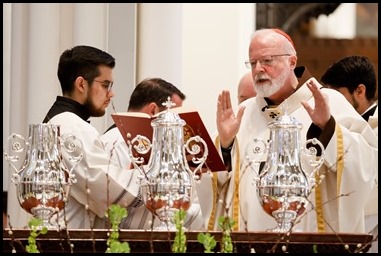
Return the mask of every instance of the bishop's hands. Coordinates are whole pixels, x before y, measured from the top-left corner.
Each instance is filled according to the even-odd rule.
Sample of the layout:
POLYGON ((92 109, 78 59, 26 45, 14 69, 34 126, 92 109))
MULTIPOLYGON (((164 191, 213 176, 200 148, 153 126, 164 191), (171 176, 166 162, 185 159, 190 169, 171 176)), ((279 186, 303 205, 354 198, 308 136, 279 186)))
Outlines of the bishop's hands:
MULTIPOLYGON (((232 144, 237 133, 238 133, 245 107, 240 105, 236 116, 234 112, 231 103, 230 91, 223 90, 218 96, 217 109, 217 128, 220 139, 221 147, 228 148, 232 144)), ((306 82, 307 86, 311 91, 315 101, 315 105, 313 109, 306 101, 301 102, 306 110, 310 117, 313 123, 323 130, 326 126, 330 120, 331 116, 328 99, 326 95, 320 90, 320 85, 317 80, 313 78, 306 82)))
POLYGON ((232 107, 230 93, 229 91, 224 90, 218 95, 217 110, 217 128, 220 139, 221 147, 228 148, 232 144, 237 133, 238 133, 245 107, 241 106, 239 108, 236 116, 232 107))
POLYGON ((313 108, 305 101, 301 102, 311 118, 312 122, 322 130, 324 130, 324 129, 328 123, 331 117, 331 116, 328 99, 326 95, 320 90, 321 86, 316 79, 313 78, 306 82, 307 87, 310 89, 314 98, 315 104, 314 108, 313 108))

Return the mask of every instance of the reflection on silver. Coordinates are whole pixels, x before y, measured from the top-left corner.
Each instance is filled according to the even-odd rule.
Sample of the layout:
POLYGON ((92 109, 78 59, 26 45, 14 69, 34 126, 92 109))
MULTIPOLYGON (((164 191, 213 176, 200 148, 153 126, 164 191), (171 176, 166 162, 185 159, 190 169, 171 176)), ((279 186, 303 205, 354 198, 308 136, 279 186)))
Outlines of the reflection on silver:
POLYGON ((195 175, 200 169, 206 160, 208 152, 206 144, 204 140, 198 136, 191 137, 184 143, 183 127, 186 123, 176 113, 169 111, 172 104, 169 98, 167 102, 163 103, 168 109, 151 122, 154 131, 153 132, 152 145, 148 138, 138 135, 129 142, 129 155, 135 168, 140 170, 141 174, 140 181, 143 199, 145 206, 155 215, 160 219, 161 223, 153 228, 155 230, 176 230, 173 217, 176 212, 181 209, 187 211, 192 204, 193 184, 197 176, 195 175), (133 151, 142 154, 146 154, 151 148, 151 154, 147 165, 144 165, 144 159, 138 156, 134 156, 133 151), (187 153, 192 157, 192 161, 197 166, 192 172, 187 161, 187 153))
POLYGON ((5 158, 9 163, 13 170, 12 181, 17 187, 17 194, 20 206, 27 212, 31 214, 35 217, 43 220, 43 224, 39 228, 46 227, 50 229, 58 229, 58 223, 52 223, 50 220, 52 216, 62 210, 66 203, 69 191, 69 186, 76 181, 75 176, 72 172, 74 168, 83 157, 81 143, 75 136, 71 135, 61 138, 60 135, 60 126, 48 124, 29 124, 29 136, 28 140, 18 134, 12 133, 6 142, 9 144, 4 147, 4 154, 5 158), (63 159, 63 151, 69 157, 63 159), (62 161, 64 159, 68 160, 66 164, 62 161), (71 168, 67 167, 71 165, 71 168))
POLYGON ((295 222, 306 210, 309 205, 308 197, 315 184, 315 174, 324 161, 323 157, 324 147, 317 139, 311 139, 306 141, 303 148, 301 145, 300 131, 303 126, 293 117, 286 115, 277 117, 275 121, 269 123, 270 135, 269 143, 255 137, 246 149, 246 157, 249 161, 252 168, 256 171, 257 175, 255 182, 258 197, 264 211, 271 216, 277 221, 277 227, 269 231, 278 232, 290 232, 295 222), (267 158, 262 169, 260 167, 264 156, 267 158))

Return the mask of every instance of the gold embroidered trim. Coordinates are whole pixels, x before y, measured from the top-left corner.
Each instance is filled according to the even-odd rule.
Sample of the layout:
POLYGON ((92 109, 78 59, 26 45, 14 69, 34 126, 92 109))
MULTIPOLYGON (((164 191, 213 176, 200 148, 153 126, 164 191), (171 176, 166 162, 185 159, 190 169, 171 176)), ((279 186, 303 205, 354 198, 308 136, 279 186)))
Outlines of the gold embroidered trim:
MULTIPOLYGON (((324 218, 323 214, 322 199, 320 185, 317 185, 315 189, 315 204, 317 222, 317 226, 318 232, 325 232, 324 218)), ((320 180, 320 177, 318 172, 315 174, 316 184, 319 184, 320 180)))
POLYGON ((213 200, 212 211, 209 220, 208 226, 208 230, 214 230, 215 221, 216 215, 216 208, 218 203, 217 190, 218 175, 217 173, 213 173, 212 186, 213 192, 213 200))
POLYGON ((239 221, 240 211, 239 189, 240 177, 240 164, 239 166, 240 160, 240 155, 239 150, 238 143, 236 143, 236 150, 237 154, 235 163, 235 167, 234 172, 235 170, 234 179, 234 184, 233 207, 233 211, 232 216, 233 214, 233 219, 235 223, 233 227, 233 231, 238 231, 240 225, 239 221))
MULTIPOLYGON (((211 212, 208 224, 208 230, 214 230, 215 225, 216 213, 217 209, 216 208, 218 204, 218 198, 217 191, 218 179, 218 175, 217 173, 213 173, 212 184, 212 188, 213 198, 212 202, 213 202, 212 208, 212 212, 211 212)), ((217 136, 214 143, 218 149, 220 147, 219 138, 219 136, 217 136)))
MULTIPOLYGON (((340 195, 341 183, 344 165, 344 153, 343 136, 342 131, 340 126, 336 125, 335 130, 336 128, 337 140, 337 157, 336 162, 337 184, 337 196, 339 196, 340 195)), ((316 210, 317 218, 318 232, 325 232, 324 217, 322 203, 321 193, 320 186, 317 186, 315 190, 316 210)), ((317 184, 318 184, 320 179, 318 174, 315 175, 315 176, 317 184)))
MULTIPOLYGON (((233 203, 232 214, 235 224, 232 229, 234 231, 238 231, 239 229, 239 218, 240 214, 239 199, 239 184, 240 174, 239 165, 240 157, 239 148, 237 144, 236 146, 237 156, 235 160, 234 186, 233 197, 233 203)), ((218 174, 217 173, 213 173, 213 184, 212 182, 213 190, 213 202, 212 211, 209 219, 208 226, 208 230, 214 230, 216 218, 216 214, 218 202, 219 201, 217 193, 218 178, 218 174)), ((217 148, 220 147, 218 136, 214 142, 217 148)))
POLYGON ((344 163, 344 151, 343 138, 343 134, 340 126, 337 125, 337 168, 336 173, 337 171, 337 196, 341 195, 340 194, 341 188, 341 182, 343 173, 344 163))

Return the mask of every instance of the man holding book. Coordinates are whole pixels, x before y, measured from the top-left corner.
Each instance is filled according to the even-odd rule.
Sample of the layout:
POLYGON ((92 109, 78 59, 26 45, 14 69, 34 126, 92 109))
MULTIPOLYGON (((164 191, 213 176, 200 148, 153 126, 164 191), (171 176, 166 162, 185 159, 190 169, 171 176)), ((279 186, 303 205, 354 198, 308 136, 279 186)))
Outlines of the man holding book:
MULTIPOLYGON (((112 87, 114 82, 113 75, 113 70, 116 64, 114 56, 94 47, 84 45, 80 45, 64 51, 60 57, 57 72, 63 95, 58 97, 44 118, 43 122, 60 126, 61 136, 74 135, 82 142, 83 159, 79 162, 74 171, 77 182, 71 186, 67 205, 58 220, 65 228, 76 229, 84 229, 95 228, 99 229, 110 228, 106 212, 111 204, 117 204, 128 209, 128 220, 136 216, 134 209, 146 208, 141 204, 141 188, 138 182, 140 173, 137 169, 129 170, 128 165, 124 166, 110 158, 109 150, 106 149, 97 130, 90 123, 90 118, 103 116, 114 94, 112 87)), ((193 225, 191 229, 202 229, 203 221, 199 204, 195 202, 192 206, 192 210, 188 212, 192 219, 200 220, 200 226, 193 225)), ((135 226, 127 225, 131 228, 139 228, 150 227, 149 220, 142 215, 136 218, 135 226)), ((153 108, 153 112, 160 111, 153 108)))
MULTIPOLYGON (((163 104, 170 97, 171 101, 175 104, 174 107, 181 107, 186 97, 176 86, 160 78, 148 78, 140 82, 135 88, 131 95, 127 112, 133 114, 147 114, 150 118, 167 108, 163 104)), ((117 126, 114 123, 101 137, 103 142, 112 159, 119 164, 121 168, 125 168, 132 169, 132 166, 126 142, 117 126)), ((150 212, 143 203, 142 199, 127 207, 128 215, 121 223, 121 228, 138 229, 144 228, 146 229, 151 227, 152 216, 150 212)), ((200 230, 205 229, 204 221, 200 207, 196 190, 194 190, 194 196, 191 207, 187 210, 187 216, 184 223, 184 227, 194 230, 200 230)), ((136 119, 133 123, 146 121, 146 119, 136 119)), ((143 131, 138 132, 141 136, 143 131)), ((148 122, 152 121, 149 117, 148 122)), ((132 127, 124 127, 127 129, 132 127)))
MULTIPOLYGON (((167 109, 162 104, 166 101, 168 97, 171 97, 171 101, 176 105, 173 107, 181 107, 186 97, 176 86, 160 78, 149 78, 142 81, 136 86, 130 97, 129 104, 126 112, 134 112, 145 113, 152 117, 156 114, 167 109)), ((107 130, 101 137, 106 147, 106 151, 110 153, 111 157, 117 161, 122 168, 132 168, 130 159, 128 157, 128 151, 126 143, 116 125, 115 123, 107 129, 107 130)))

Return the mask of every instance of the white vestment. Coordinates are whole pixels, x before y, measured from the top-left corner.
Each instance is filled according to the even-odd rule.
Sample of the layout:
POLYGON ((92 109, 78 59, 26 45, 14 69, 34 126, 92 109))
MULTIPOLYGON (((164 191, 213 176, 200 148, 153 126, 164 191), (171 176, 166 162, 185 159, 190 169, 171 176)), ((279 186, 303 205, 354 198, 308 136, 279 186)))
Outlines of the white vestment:
MULTIPOLYGON (((326 146, 324 156, 324 163, 318 172, 325 175, 321 184, 308 196, 315 209, 308 212, 295 227, 310 232, 364 232, 364 208, 366 203, 365 199, 369 197, 378 162, 378 142, 374 133, 366 122, 354 109, 340 93, 331 89, 321 89, 328 97, 331 113, 336 123, 333 135, 326 146)), ((217 221, 219 216, 228 214, 237 224, 233 230, 262 231, 276 227, 275 219, 266 214, 259 202, 254 181, 256 173, 249 165, 245 152, 246 147, 255 138, 259 138, 265 141, 269 139, 268 123, 275 120, 270 117, 283 110, 280 105, 274 110, 266 109, 267 104, 264 98, 257 96, 244 102, 246 106, 239 131, 231 150, 232 172, 220 172, 214 176, 218 181, 213 189, 214 203, 208 229, 218 229, 217 221)), ((307 112, 300 103, 303 99, 314 108, 314 98, 304 83, 296 92, 287 99, 287 114, 296 118, 303 126, 301 130, 301 143, 305 143, 307 131, 312 122, 307 112)), ((215 145, 220 148, 218 136, 215 145)))
MULTIPOLYGON (((106 221, 104 217, 109 205, 116 204, 126 207, 132 203, 136 199, 139 194, 140 188, 136 181, 139 173, 134 170, 121 169, 118 164, 111 160, 103 145, 98 132, 91 124, 85 121, 75 114, 70 112, 63 112, 51 118, 48 123, 60 125, 61 138, 67 135, 75 135, 82 143, 84 157, 75 168, 73 172, 78 182, 71 184, 68 202, 64 212, 65 217, 68 228, 89 229, 90 227, 97 228, 106 228, 106 221)), ((67 164, 67 157, 64 150, 63 155, 67 164)), ((62 215, 59 221, 63 221, 62 215)))
MULTIPOLYGON (((376 176, 375 181, 373 184, 373 189, 365 207, 365 231, 368 233, 372 233, 375 239, 378 235, 378 172, 376 172, 376 176)), ((369 117, 368 122, 372 128, 378 138, 378 105, 375 111, 372 116, 369 117)), ((368 253, 374 253, 378 252, 378 241, 374 241, 368 253)))

